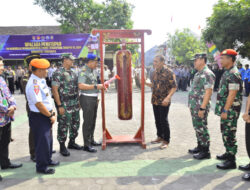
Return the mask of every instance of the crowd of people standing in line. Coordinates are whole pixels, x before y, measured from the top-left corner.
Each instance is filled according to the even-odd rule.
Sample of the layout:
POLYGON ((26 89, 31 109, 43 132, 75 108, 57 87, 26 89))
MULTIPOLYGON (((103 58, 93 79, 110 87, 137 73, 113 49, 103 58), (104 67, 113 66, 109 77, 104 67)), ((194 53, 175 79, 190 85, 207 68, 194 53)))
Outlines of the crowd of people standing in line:
MULTIPOLYGON (((27 111, 29 119, 30 131, 29 137, 30 151, 33 145, 33 154, 30 159, 36 162, 36 172, 46 174, 52 174, 56 171, 48 166, 58 166, 61 163, 52 160, 53 146, 52 132, 51 128, 55 120, 55 113, 53 109, 55 104, 57 111, 58 131, 57 138, 60 145, 60 152, 62 156, 70 156, 68 149, 82 150, 93 153, 98 151, 93 147, 102 145, 94 140, 94 133, 97 115, 98 103, 98 91, 106 89, 104 85, 98 83, 98 73, 97 66, 100 59, 95 55, 90 54, 86 59, 85 66, 79 70, 76 66, 72 69, 75 58, 71 55, 65 53, 62 57, 62 67, 55 69, 48 61, 37 56, 31 55, 27 58, 29 65, 29 75, 26 79, 25 90, 25 94, 27 102, 27 111), (80 105, 83 111, 83 116, 84 120, 82 128, 84 146, 77 145, 75 140, 78 135, 79 123, 79 113, 80 105), (54 102, 53 104, 49 86, 51 85, 54 102), (65 145, 69 132, 69 140, 67 149, 65 145), (47 86, 48 81, 52 82, 47 86)), ((168 118, 171 102, 171 98, 178 89, 186 91, 185 87, 188 86, 188 81, 192 80, 188 96, 188 102, 193 124, 197 139, 197 147, 187 150, 196 159, 200 160, 211 158, 209 146, 210 146, 210 139, 209 132, 207 127, 208 123, 207 119, 210 108, 210 101, 213 90, 218 90, 215 112, 221 119, 221 130, 223 142, 226 150, 224 154, 218 155, 215 157, 223 162, 217 165, 217 169, 236 169, 236 163, 237 143, 236 136, 237 126, 242 104, 243 82, 247 81, 246 85, 248 85, 248 69, 243 75, 237 67, 235 62, 237 53, 233 50, 229 49, 221 52, 221 63, 224 71, 219 82, 218 89, 215 89, 216 79, 216 74, 208 67, 206 54, 196 54, 194 58, 194 67, 197 71, 192 74, 188 68, 182 67, 170 67, 166 65, 164 56, 156 56, 154 60, 154 70, 149 71, 149 76, 152 82, 147 82, 145 76, 145 85, 149 86, 152 90, 152 97, 151 102, 153 106, 156 128, 156 139, 152 143, 161 143, 160 149, 167 149, 171 138, 168 118), (186 79, 186 83, 182 81, 186 79)), ((4 119, 0 126, 0 151, 1 149, 0 159, 1 169, 17 168, 23 165, 11 163, 8 157, 8 145, 10 141, 11 121, 14 121, 14 114, 16 107, 15 101, 2 77, 0 83, 2 91, 0 110, 2 109, 4 119)), ((244 121, 246 121, 246 142, 248 154, 249 154, 249 128, 250 118, 249 114, 250 102, 250 98, 248 98, 245 114, 243 116, 244 121)), ((250 164, 243 166, 238 168, 245 171, 250 171, 250 164)), ((246 173, 243 177, 244 180, 250 181, 250 173, 246 173)), ((140 78, 140 68, 133 72, 140 78)), ((0 71, 3 72, 3 63, 1 59, 0 71)))

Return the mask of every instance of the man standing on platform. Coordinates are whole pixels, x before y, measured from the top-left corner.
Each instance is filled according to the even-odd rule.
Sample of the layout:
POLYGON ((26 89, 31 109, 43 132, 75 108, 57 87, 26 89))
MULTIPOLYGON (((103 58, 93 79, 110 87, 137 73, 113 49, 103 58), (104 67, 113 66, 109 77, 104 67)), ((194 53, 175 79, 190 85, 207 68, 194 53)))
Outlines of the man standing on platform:
POLYGON ((194 67, 198 72, 195 74, 189 95, 188 103, 190 110, 192 118, 193 125, 196 133, 198 147, 189 150, 189 153, 194 154, 193 157, 196 159, 205 159, 211 157, 209 149, 210 143, 210 139, 208 130, 207 125, 207 119, 210 107, 210 101, 213 91, 214 84, 215 80, 215 77, 213 73, 206 64, 207 62, 207 54, 195 54, 194 67))
POLYGON ((74 142, 78 135, 78 131, 80 123, 80 118, 79 113, 80 107, 78 91, 78 77, 76 73, 72 69, 73 64, 75 59, 71 54, 67 53, 62 54, 62 63, 63 63, 62 67, 58 69, 53 73, 52 80, 52 88, 53 96, 55 100, 58 113, 58 131, 57 138, 59 142, 60 146, 60 153, 64 156, 70 156, 70 152, 66 148, 65 144, 67 137, 68 129, 69 131, 69 136, 70 140, 68 144, 69 149, 81 150, 83 148, 74 142))
POLYGON ((221 64, 225 71, 221 79, 219 88, 217 96, 216 108, 215 109, 215 114, 221 117, 221 127, 222 137, 226 151, 227 152, 221 155, 217 155, 217 159, 222 160, 226 161, 220 164, 217 164, 217 168, 222 169, 236 169, 236 160, 235 156, 237 152, 237 142, 236 138, 237 124, 238 119, 240 114, 242 102, 242 79, 240 73, 235 65, 236 55, 237 57, 237 52, 231 49, 228 49, 221 52, 221 64))
POLYGON ((160 149, 164 149, 168 147, 168 145, 170 142, 170 129, 168 119, 168 115, 170 107, 171 102, 171 98, 176 91, 177 87, 176 80, 174 73, 165 65, 165 57, 160 55, 154 58, 154 66, 155 70, 153 74, 153 78, 152 83, 147 83, 145 80, 145 85, 146 85, 152 88, 152 101, 155 120, 156 127, 157 131, 157 138, 151 142, 154 143, 162 143, 160 147, 160 149))

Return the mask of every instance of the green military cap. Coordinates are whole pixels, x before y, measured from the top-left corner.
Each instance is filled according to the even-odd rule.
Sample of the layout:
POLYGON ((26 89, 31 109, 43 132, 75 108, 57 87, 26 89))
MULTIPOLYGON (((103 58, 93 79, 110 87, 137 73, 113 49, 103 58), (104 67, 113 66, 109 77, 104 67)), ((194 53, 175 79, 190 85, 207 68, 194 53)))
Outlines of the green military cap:
POLYGON ((24 58, 24 59, 27 64, 30 64, 31 60, 36 59, 37 59, 41 58, 40 54, 36 53, 32 53, 30 54, 25 57, 24 58))
POLYGON ((60 55, 62 56, 61 57, 62 59, 67 58, 73 60, 77 59, 70 53, 64 53, 60 55))
POLYGON ((198 53, 197 55, 196 53, 192 60, 193 61, 195 61, 197 59, 201 59, 202 58, 207 59, 207 54, 205 53, 198 53))

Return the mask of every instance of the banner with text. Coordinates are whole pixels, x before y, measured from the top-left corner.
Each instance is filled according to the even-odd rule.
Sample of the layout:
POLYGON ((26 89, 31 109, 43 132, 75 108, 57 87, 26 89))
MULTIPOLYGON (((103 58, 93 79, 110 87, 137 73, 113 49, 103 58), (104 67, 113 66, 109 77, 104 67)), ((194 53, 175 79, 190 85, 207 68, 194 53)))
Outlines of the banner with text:
POLYGON ((56 59, 60 58, 62 53, 70 53, 77 58, 84 57, 86 56, 88 52, 92 52, 98 48, 98 38, 89 34, 47 34, 43 35, 0 35, 0 56, 7 60, 15 60, 22 59, 26 56, 31 53, 37 53, 41 54, 41 57, 49 59, 56 59))

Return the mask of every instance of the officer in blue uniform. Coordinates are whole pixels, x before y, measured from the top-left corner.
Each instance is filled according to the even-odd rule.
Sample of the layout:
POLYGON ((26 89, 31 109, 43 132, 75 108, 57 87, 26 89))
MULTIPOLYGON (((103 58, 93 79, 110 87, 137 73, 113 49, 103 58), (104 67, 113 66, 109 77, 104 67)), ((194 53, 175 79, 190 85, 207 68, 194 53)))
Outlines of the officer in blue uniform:
POLYGON ((250 71, 249 66, 247 63, 245 66, 246 69, 245 70, 244 78, 245 92, 245 96, 248 97, 250 91, 249 80, 250 71))
POLYGON ((46 83, 47 69, 50 65, 49 61, 45 59, 33 59, 30 63, 32 70, 32 74, 30 77, 26 87, 26 93, 28 104, 30 109, 29 120, 30 126, 34 134, 35 142, 36 167, 37 173, 50 174, 54 174, 55 170, 51 168, 48 168, 48 166, 55 166, 59 165, 59 161, 52 161, 51 156, 52 158, 52 136, 51 129, 56 119, 55 114, 53 111, 53 103, 50 91, 46 83))

